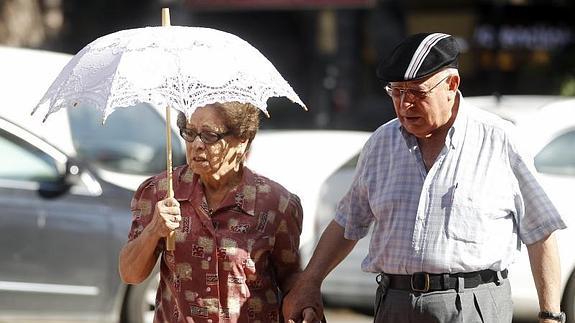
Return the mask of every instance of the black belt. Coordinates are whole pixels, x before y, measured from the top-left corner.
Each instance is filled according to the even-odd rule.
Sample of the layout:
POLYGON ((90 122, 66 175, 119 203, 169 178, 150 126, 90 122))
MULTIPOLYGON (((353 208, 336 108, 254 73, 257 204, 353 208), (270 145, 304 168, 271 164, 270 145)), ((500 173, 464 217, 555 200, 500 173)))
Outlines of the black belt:
POLYGON ((387 288, 392 289, 406 290, 416 292, 424 292, 454 289, 458 289, 458 284, 459 278, 463 278, 464 284, 464 288, 474 288, 482 284, 500 281, 497 274, 500 273, 502 279, 506 279, 508 275, 507 269, 500 272, 489 270, 485 270, 465 273, 443 274, 432 274, 420 272, 409 275, 399 275, 382 273, 377 280, 381 284, 384 280, 387 288))

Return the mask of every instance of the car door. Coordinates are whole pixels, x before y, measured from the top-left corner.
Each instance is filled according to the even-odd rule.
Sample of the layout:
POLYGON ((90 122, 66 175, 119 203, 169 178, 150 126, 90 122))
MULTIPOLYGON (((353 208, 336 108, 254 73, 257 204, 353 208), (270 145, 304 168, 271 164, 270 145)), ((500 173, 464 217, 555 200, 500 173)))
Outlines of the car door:
POLYGON ((82 315, 86 318, 96 314, 102 307, 110 279, 111 261, 109 223, 105 214, 105 205, 101 199, 101 189, 98 183, 88 174, 75 165, 68 164, 67 157, 39 139, 0 118, 0 317, 24 317, 61 318, 82 315), (62 181, 76 178, 66 191, 61 189, 62 181))

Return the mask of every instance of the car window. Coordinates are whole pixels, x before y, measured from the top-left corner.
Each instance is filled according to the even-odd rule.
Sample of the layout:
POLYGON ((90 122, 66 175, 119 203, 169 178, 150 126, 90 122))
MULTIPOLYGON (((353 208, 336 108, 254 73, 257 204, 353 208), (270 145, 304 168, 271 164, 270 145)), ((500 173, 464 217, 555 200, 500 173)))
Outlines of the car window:
POLYGON ((54 160, 49 156, 21 139, 14 136, 3 131, 0 131, 0 150, 2 153, 2 158, 0 158, 0 179, 43 182, 48 181, 53 181, 58 179, 59 175, 58 169, 54 160))
POLYGON ((575 176, 575 129, 573 129, 568 132, 564 133, 553 140, 538 153, 535 158, 535 166, 539 172, 560 175, 575 176))
MULTIPOLYGON (((108 170, 132 174, 144 175, 158 173, 165 170, 166 162, 165 143, 166 139, 164 119, 148 104, 141 104, 137 106, 117 109, 109 116, 104 125, 102 125, 101 112, 95 108, 83 107, 79 109, 68 109, 74 145, 79 157, 108 170)), ((177 165, 185 163, 185 156, 180 142, 176 139, 177 134, 173 131, 173 164, 177 165)))

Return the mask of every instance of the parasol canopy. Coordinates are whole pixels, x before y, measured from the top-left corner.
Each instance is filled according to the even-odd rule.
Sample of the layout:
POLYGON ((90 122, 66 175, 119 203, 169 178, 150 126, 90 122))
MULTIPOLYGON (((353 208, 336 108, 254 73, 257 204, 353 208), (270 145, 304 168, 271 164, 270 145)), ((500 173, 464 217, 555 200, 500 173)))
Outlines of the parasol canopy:
POLYGON ((259 108, 267 115, 267 100, 272 97, 285 97, 305 108, 303 103, 288 83, 265 56, 247 42, 232 34, 214 29, 198 27, 163 26, 140 28, 120 31, 98 38, 78 52, 64 68, 34 110, 44 115, 44 119, 60 109, 87 105, 95 107, 102 111, 103 122, 117 108, 133 106, 144 102, 160 108, 168 106, 183 112, 189 118, 195 108, 209 104, 235 101, 252 104, 259 108))
MULTIPOLYGON (((267 100, 272 97, 285 97, 305 108, 303 103, 288 83, 266 57, 248 43, 235 35, 210 28, 170 26, 169 9, 163 8, 162 13, 162 27, 148 27, 120 31, 98 38, 79 51, 62 70, 33 111, 42 113, 45 120, 51 114, 63 108, 76 108, 82 106, 93 106, 102 112, 102 124, 115 109, 147 103, 157 108, 165 108, 166 119, 167 191, 169 197, 173 197, 170 110, 174 108, 182 112, 189 118, 195 109, 209 104, 231 102, 250 103, 259 108, 267 115, 267 100)), ((174 250, 175 246, 173 231, 167 239, 167 250, 174 250)))

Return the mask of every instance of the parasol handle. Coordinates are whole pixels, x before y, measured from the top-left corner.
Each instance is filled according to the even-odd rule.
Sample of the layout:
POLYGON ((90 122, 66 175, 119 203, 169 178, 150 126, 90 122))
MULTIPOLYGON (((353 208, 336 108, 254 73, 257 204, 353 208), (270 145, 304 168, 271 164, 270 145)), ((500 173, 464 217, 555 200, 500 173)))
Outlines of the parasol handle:
MULTIPOLYGON (((166 146, 167 168, 167 197, 172 198, 174 197, 172 174, 172 153, 171 130, 171 124, 170 120, 171 118, 170 111, 170 107, 166 105, 166 146)), ((166 242, 166 249, 169 251, 175 251, 175 231, 171 231, 168 236, 166 242)))
MULTIPOLYGON (((172 152, 171 129, 171 109, 168 105, 165 107, 166 119, 166 146, 167 168, 167 197, 172 198, 174 197, 173 185, 172 176, 172 152)), ((168 236, 166 240, 166 249, 169 251, 175 251, 175 231, 171 231, 168 236)), ((169 8, 162 8, 162 26, 170 26, 170 17, 169 8)))
POLYGON ((170 13, 169 8, 162 8, 162 26, 171 26, 170 19, 170 13))

